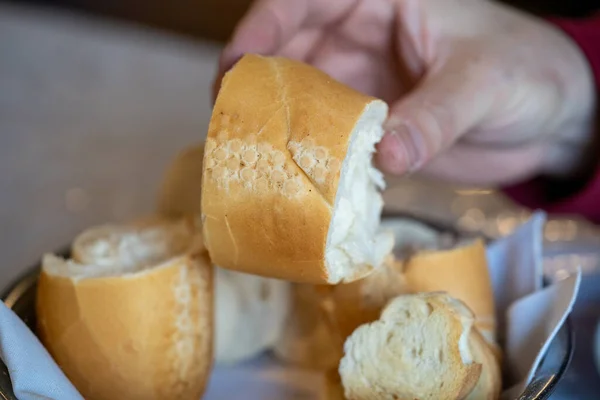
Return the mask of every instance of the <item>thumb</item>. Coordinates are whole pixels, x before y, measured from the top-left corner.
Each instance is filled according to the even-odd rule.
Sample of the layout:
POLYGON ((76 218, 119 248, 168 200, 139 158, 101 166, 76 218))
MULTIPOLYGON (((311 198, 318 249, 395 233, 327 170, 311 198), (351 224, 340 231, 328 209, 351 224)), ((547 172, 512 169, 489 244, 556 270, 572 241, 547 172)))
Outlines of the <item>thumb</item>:
POLYGON ((495 95, 494 82, 489 78, 490 74, 480 68, 467 65, 463 61, 454 68, 444 68, 437 73, 428 75, 407 95, 391 106, 388 119, 384 125, 385 134, 378 146, 378 165, 386 172, 399 175, 416 171, 441 152, 450 146, 463 135, 478 126, 491 112, 495 95))

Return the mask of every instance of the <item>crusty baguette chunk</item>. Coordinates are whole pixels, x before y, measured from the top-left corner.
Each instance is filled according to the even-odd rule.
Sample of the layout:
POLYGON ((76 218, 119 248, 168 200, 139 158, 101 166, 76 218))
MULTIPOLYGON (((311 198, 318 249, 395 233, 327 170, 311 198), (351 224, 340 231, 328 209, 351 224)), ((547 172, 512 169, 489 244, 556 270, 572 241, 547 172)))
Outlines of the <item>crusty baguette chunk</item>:
POLYGON ((399 296, 386 307, 378 321, 360 326, 346 341, 344 349, 345 353, 339 368, 347 400, 428 400, 460 400, 473 389, 481 373, 481 365, 474 361, 468 342, 473 323, 473 315, 464 304, 444 293, 432 293, 399 296))
POLYGON ((213 328, 213 270, 206 251, 194 241, 193 229, 185 223, 153 219, 129 225, 108 225, 92 228, 79 236, 73 244, 73 259, 66 260, 50 254, 44 257, 37 295, 38 334, 43 343, 67 376, 85 398, 91 400, 156 400, 169 399, 196 400, 201 397, 207 384, 212 362, 213 328))
POLYGON ((378 232, 383 203, 380 191, 384 186, 383 176, 372 164, 372 155, 383 134, 382 124, 387 116, 388 106, 382 101, 362 94, 336 81, 314 67, 284 58, 245 55, 224 77, 211 118, 205 147, 202 184, 202 205, 203 235, 206 246, 214 263, 224 268, 275 278, 315 284, 348 282, 364 276, 380 265, 393 248, 393 234, 378 232))

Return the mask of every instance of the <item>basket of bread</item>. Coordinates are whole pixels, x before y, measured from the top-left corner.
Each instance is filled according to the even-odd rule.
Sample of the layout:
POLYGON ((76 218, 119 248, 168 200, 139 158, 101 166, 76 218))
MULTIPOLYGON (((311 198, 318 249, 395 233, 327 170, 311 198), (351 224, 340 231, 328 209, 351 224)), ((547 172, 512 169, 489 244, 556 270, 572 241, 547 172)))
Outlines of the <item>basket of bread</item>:
POLYGON ((552 284, 544 284, 541 268, 543 214, 538 214, 512 234, 494 242, 395 214, 382 217, 384 178, 371 162, 388 110, 385 103, 352 90, 310 66, 283 58, 246 55, 226 74, 215 104, 206 141, 179 154, 164 177, 156 214, 133 221, 91 227, 80 234, 63 254, 44 254, 40 266, 4 297, 6 305, 22 318, 48 355, 56 378, 52 385, 34 383, 36 370, 24 371, 9 365, 10 388, 0 386, 7 398, 26 399, 32 393, 45 398, 102 400, 205 399, 451 400, 545 399, 568 364, 572 345, 567 319, 578 290, 579 273, 552 284))

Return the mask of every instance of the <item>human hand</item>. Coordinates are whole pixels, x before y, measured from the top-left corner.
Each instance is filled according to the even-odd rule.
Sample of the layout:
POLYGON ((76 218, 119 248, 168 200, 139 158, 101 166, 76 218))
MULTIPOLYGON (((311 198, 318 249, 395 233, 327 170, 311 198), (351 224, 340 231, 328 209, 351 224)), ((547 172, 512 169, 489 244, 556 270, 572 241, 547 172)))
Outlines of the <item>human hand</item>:
POLYGON ((378 148, 378 162, 385 171, 397 174, 418 171, 444 179, 473 184, 508 184, 540 173, 563 175, 576 170, 591 135, 595 104, 592 76, 586 61, 575 44, 561 32, 547 23, 498 4, 483 0, 259 0, 240 24, 232 40, 223 52, 219 70, 221 75, 245 52, 269 55, 280 55, 308 62, 354 88, 387 101, 391 105, 385 136, 378 148))

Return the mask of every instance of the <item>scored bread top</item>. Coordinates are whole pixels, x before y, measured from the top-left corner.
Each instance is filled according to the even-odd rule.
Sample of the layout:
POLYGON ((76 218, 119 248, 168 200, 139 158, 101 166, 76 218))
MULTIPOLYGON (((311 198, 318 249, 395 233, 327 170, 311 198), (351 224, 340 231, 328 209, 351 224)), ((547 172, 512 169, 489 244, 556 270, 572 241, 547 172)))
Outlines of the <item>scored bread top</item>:
POLYGON ((368 104, 377 100, 353 90, 313 67, 283 58, 246 55, 225 76, 212 114, 205 149, 202 200, 203 236, 213 262, 225 268, 302 282, 322 283, 328 280, 324 264, 325 250, 341 169, 354 127, 368 104))

